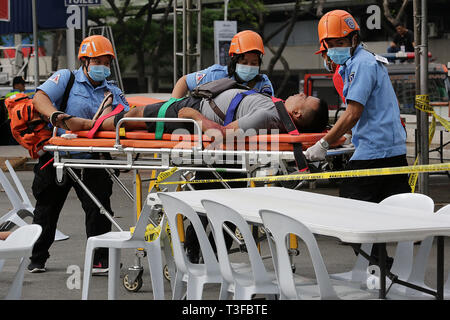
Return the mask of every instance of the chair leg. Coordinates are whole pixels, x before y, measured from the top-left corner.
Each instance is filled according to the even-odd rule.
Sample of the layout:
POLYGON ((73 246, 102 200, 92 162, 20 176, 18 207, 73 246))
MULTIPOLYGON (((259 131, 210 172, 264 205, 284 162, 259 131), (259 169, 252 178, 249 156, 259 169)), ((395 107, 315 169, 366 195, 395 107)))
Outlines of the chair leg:
POLYGON ((181 272, 177 271, 174 278, 173 283, 173 291, 172 300, 181 300, 183 296, 185 289, 185 285, 182 279, 183 279, 183 275, 181 272))
POLYGON ((30 259, 26 257, 23 257, 20 263, 13 281, 9 291, 6 297, 5 296, 5 300, 17 300, 21 299, 23 282, 25 269, 28 264, 30 261, 30 259))
POLYGON ((187 300, 201 300, 203 291, 204 282, 199 280, 195 278, 190 278, 187 284, 187 300))
POLYGON ((409 276, 408 281, 413 283, 417 283, 420 285, 424 284, 426 269, 428 264, 429 254, 431 250, 433 242, 433 237, 428 237, 421 242, 421 243, 414 261, 411 273, 409 276))
POLYGON ((169 239, 168 237, 164 237, 166 238, 162 239, 163 243, 163 253, 164 251, 165 262, 169 270, 170 282, 172 293, 175 291, 175 282, 174 280, 176 276, 176 267, 172 253, 172 250, 169 239))
POLYGON ((162 263, 160 243, 157 239, 153 242, 155 243, 151 243, 146 247, 147 251, 147 256, 151 277, 152 286, 154 298, 154 300, 165 300, 164 291, 163 268, 162 263))
POLYGON ((223 281, 221 285, 219 296, 219 300, 228 300, 230 296, 230 291, 229 293, 228 288, 229 284, 224 281, 223 281))
POLYGON ((121 250, 114 248, 109 248, 109 259, 108 282, 108 300, 116 300, 118 295, 118 291, 120 278, 120 264, 121 250))
POLYGON ((236 285, 235 286, 234 300, 251 300, 252 294, 252 293, 247 292, 244 288, 236 285))
POLYGON ((279 297, 275 294, 266 294, 266 299, 269 300, 277 300, 278 298, 279 297))
POLYGON ((82 296, 82 300, 87 300, 89 295, 89 287, 91 278, 93 259, 93 252, 95 248, 95 247, 92 246, 91 241, 90 243, 88 239, 87 243, 85 255, 84 272, 83 279, 82 296))

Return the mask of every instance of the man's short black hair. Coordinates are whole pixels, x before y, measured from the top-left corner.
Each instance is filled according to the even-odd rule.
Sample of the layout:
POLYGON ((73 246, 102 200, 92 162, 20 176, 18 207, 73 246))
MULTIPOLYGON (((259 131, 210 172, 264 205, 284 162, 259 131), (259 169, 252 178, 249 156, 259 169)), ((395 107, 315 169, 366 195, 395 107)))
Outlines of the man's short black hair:
POLYGON ((319 99, 319 109, 312 113, 312 119, 307 123, 302 125, 299 129, 301 133, 318 133, 322 132, 327 129, 328 124, 329 120, 328 109, 328 105, 326 101, 322 99, 319 99))
POLYGON ((12 84, 13 86, 17 84, 21 84, 25 85, 25 81, 22 76, 17 76, 13 78, 13 82, 12 84))
POLYGON ((394 27, 397 28, 399 26, 405 27, 406 29, 406 26, 404 22, 398 22, 396 23, 395 23, 394 27))

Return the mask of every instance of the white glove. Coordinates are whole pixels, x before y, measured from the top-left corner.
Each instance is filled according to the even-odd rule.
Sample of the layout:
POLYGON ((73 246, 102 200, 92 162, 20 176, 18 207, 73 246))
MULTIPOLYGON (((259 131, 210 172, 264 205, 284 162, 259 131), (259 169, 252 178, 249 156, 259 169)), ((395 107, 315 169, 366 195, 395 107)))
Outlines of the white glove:
POLYGON ((345 145, 350 145, 352 142, 352 134, 345 133, 347 134, 344 134, 345 139, 346 139, 344 143, 342 144, 345 145))
POLYGON ((305 151, 305 156, 308 160, 313 161, 324 160, 327 153, 327 149, 326 149, 321 145, 320 141, 319 141, 305 151))

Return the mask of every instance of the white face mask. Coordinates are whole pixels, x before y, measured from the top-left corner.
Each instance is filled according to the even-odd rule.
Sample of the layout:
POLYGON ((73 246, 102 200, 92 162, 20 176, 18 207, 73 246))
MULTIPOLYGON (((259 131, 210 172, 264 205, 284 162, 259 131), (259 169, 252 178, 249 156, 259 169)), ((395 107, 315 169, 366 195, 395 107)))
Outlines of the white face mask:
POLYGON ((256 77, 259 73, 259 66, 252 66, 240 64, 236 64, 236 73, 239 77, 240 78, 246 82, 250 81, 251 80, 256 77))

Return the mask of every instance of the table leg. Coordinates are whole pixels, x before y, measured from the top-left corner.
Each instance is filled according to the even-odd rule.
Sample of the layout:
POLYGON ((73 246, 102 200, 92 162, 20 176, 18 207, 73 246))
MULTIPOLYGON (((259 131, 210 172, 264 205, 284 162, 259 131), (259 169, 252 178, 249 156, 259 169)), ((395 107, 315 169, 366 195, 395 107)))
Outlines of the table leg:
POLYGON ((386 253, 387 255, 386 248, 386 244, 384 243, 380 243, 379 245, 378 243, 379 257, 379 262, 378 262, 380 270, 380 281, 379 298, 381 299, 385 299, 386 297, 386 253))
POLYGON ((444 278, 444 237, 442 236, 438 236, 437 239, 437 292, 436 299, 439 300, 443 300, 443 290, 444 284, 443 286, 444 278))

